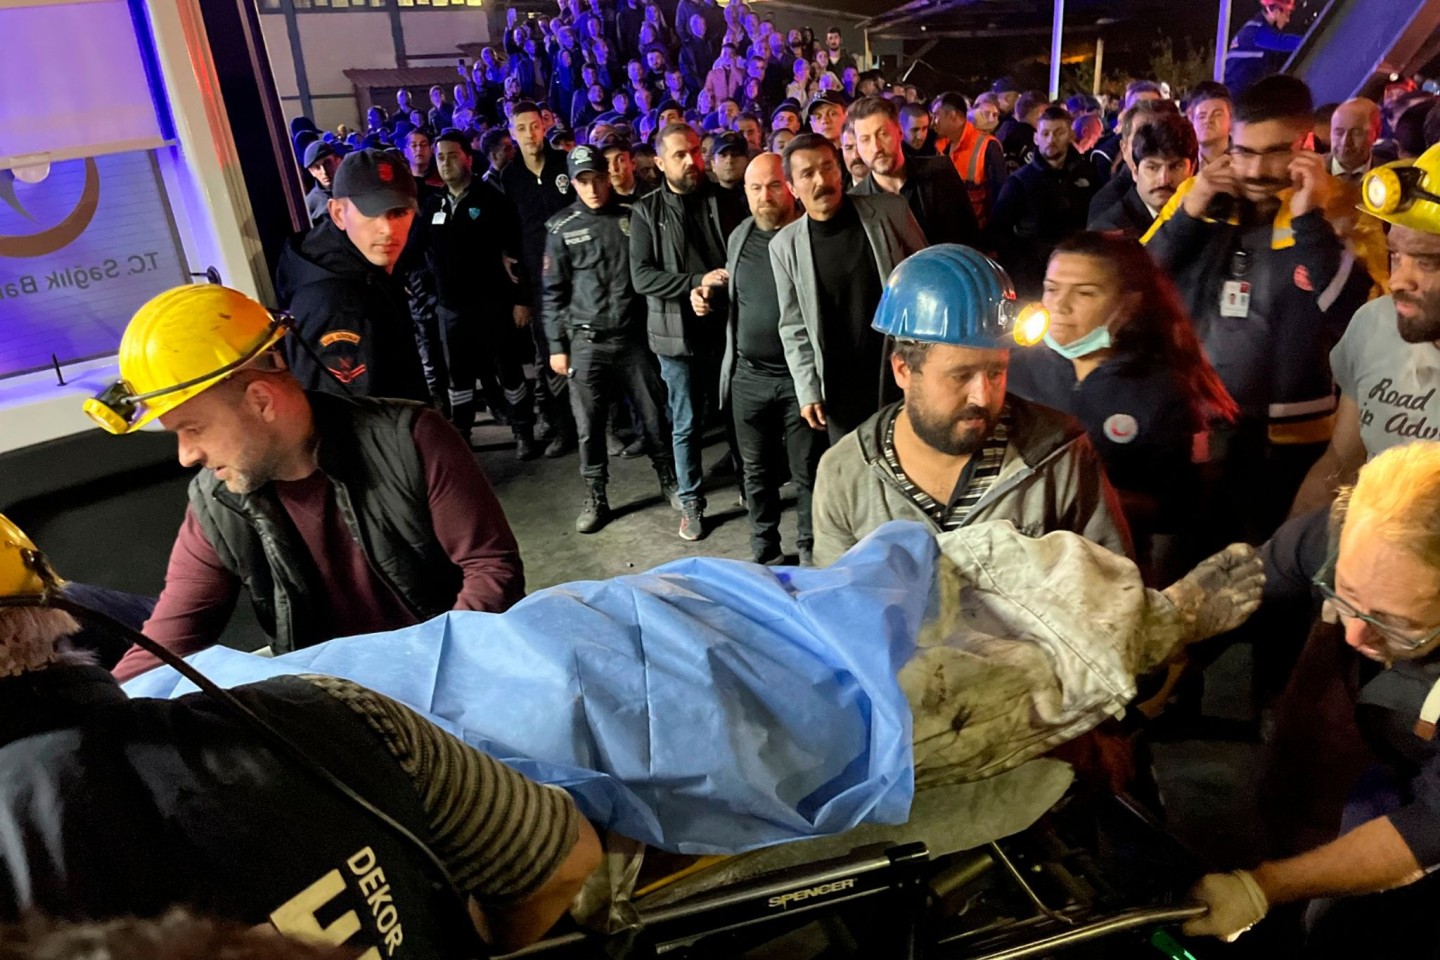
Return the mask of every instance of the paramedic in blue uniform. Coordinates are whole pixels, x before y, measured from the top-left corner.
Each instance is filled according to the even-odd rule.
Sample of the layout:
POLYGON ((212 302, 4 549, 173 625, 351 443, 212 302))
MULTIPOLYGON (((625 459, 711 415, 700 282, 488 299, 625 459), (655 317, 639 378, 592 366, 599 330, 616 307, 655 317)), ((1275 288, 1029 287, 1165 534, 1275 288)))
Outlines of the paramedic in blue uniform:
POLYGON ((1201 450, 1210 418, 1234 419, 1237 408, 1203 353, 1175 290, 1137 241, 1114 234, 1085 232, 1062 243, 1048 261, 1042 297, 1052 321, 1042 349, 1012 351, 1008 393, 1074 416, 1083 425, 1123 503, 1143 571, 1157 583, 1168 583, 1188 569, 1199 548, 1194 537, 1201 486, 1196 444, 1201 450))
POLYGON ((1284 32, 1294 13, 1295 0, 1261 0, 1261 10, 1241 27, 1232 40, 1226 54, 1223 82, 1233 97, 1240 95, 1247 88, 1264 77, 1281 72, 1289 58, 1300 45, 1304 37, 1284 32))

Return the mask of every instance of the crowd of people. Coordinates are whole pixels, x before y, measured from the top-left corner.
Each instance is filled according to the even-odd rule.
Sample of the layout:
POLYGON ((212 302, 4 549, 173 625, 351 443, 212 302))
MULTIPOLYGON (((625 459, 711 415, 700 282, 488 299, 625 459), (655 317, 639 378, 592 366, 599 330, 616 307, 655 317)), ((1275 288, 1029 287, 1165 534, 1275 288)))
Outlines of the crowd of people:
MULTIPOLYGON (((577 456, 585 495, 574 528, 591 535, 610 523, 609 458, 648 458, 684 541, 706 536, 708 448, 738 477, 755 563, 784 564, 781 486, 796 490, 795 561, 826 567, 888 520, 914 520, 936 533, 1002 520, 1029 538, 1064 531, 1134 560, 1148 584, 1206 588, 1180 575, 1228 543, 1256 544, 1265 560, 1268 604, 1323 597, 1330 627, 1317 626, 1276 706, 1277 820, 1269 858, 1253 869, 1206 876, 1192 893, 1210 908, 1188 932, 1234 938, 1279 904, 1312 901, 1307 948, 1313 956, 1395 955, 1436 946, 1423 902, 1439 865, 1440 577, 1440 105, 1405 81, 1370 99, 1317 107, 1303 81, 1273 72, 1294 0, 1264 0, 1228 79, 1177 92, 1139 78, 1113 104, 1082 94, 1060 103, 1003 77, 983 92, 922 92, 857 64, 840 30, 782 32, 741 0, 562 0, 555 16, 521 20, 512 7, 504 37, 422 112, 402 89, 393 116, 371 107, 364 133, 293 127, 313 224, 286 243, 275 278, 282 314, 217 284, 175 289, 146 304, 125 330, 120 380, 86 407, 113 434, 159 422, 197 473, 158 601, 65 586, 72 602, 106 610, 182 656, 218 643, 237 601, 247 595, 275 653, 416 624, 450 610, 506 611, 526 594, 522 552, 469 442, 481 407, 513 432, 517 458, 577 456)), ((473 750, 399 704, 345 681, 306 675, 249 688, 244 707, 340 764, 425 844, 404 844, 303 775, 229 777, 228 768, 270 772, 276 761, 200 700, 147 701, 130 713, 107 671, 68 662, 56 643, 82 626, 49 606, 61 586, 32 542, 0 516, 0 662, 17 744, 38 752, 3 800, 12 814, 40 794, 88 798, 32 827, 59 874, 146 862, 142 844, 194 870, 156 873, 138 902, 109 884, 86 890, 75 916, 164 911, 206 870, 245 873, 220 915, 343 939, 360 930, 395 956, 451 956, 446 894, 417 853, 431 843, 467 904, 484 904, 492 943, 518 947, 548 930, 598 862, 598 839, 570 801, 473 750), (214 822, 259 797, 291 811, 263 841, 237 851, 214 822), (82 716, 98 788, 75 789, 62 702, 82 716), (324 818, 322 852, 280 877, 264 875, 316 820, 324 818), (122 800, 147 811, 125 838, 101 837, 122 800), (388 881, 407 918, 402 935, 374 899, 388 881), (229 743, 224 764, 186 744, 229 743), (267 896, 303 889, 277 910, 267 896)), ((152 652, 78 634, 123 681, 158 665, 152 652)), ((3 852, 12 894, 37 880, 7 845, 3 852)), ((51 907, 69 894, 47 882, 28 901, 51 907)))

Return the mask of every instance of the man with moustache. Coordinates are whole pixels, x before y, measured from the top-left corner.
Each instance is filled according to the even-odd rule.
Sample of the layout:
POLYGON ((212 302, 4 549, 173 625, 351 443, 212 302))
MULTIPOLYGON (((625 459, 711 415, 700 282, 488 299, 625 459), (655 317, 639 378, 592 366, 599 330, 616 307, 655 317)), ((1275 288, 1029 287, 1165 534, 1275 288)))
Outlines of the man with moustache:
POLYGON ((1136 127, 1130 139, 1131 159, 1136 175, 1129 189, 1118 202, 1099 210, 1093 202, 1087 229, 1099 231, 1122 231, 1138 239, 1148 231, 1159 211, 1164 208, 1176 191, 1193 173, 1197 139, 1192 126, 1177 114, 1159 114, 1155 119, 1136 127))
POLYGON ((868 166, 869 175, 855 184, 851 195, 895 194, 904 197, 929 244, 956 243, 971 246, 979 246, 980 234, 964 183, 947 158, 910 155, 905 149, 900 118, 904 111, 888 99, 872 97, 859 100, 851 107, 849 122, 853 126, 860 158, 868 166))
POLYGON ((856 138, 853 124, 847 119, 841 133, 840 146, 845 169, 851 183, 857 183, 865 179, 869 174, 869 168, 859 153, 856 143, 856 138))
POLYGON ((1313 108, 1309 89, 1296 78, 1279 75, 1261 80, 1236 99, 1232 150, 1183 184, 1158 217, 1144 241, 1159 265, 1171 275, 1193 319, 1208 357, 1242 412, 1237 423, 1216 433, 1222 465, 1217 512, 1237 526, 1224 532, 1233 539, 1265 540, 1283 518, 1301 482, 1330 439, 1336 410, 1328 356, 1354 313, 1367 299, 1373 282, 1363 265, 1348 253, 1326 216, 1326 205, 1336 187, 1321 157, 1300 147, 1311 128, 1313 108))
POLYGON ((919 521, 937 533, 981 521, 1007 520, 1028 537, 1068 529, 1118 553, 1130 554, 1130 542, 1118 499, 1083 428, 1071 418, 1005 393, 1011 347, 1017 347, 1013 322, 1014 288, 1001 267, 976 250, 945 244, 923 251, 900 265, 890 279, 873 327, 890 338, 889 366, 904 398, 879 410, 822 456, 813 501, 816 563, 827 566, 875 528, 894 519, 919 521))
POLYGON ((744 187, 752 216, 743 221, 731 236, 727 247, 727 287, 697 287, 691 295, 696 316, 704 317, 714 310, 728 308, 726 344, 721 381, 722 401, 728 399, 741 458, 745 498, 749 514, 751 548, 754 562, 770 565, 785 562, 779 528, 781 509, 779 492, 786 465, 797 490, 797 551, 800 565, 812 563, 811 495, 819 459, 826 446, 825 437, 811 428, 802 417, 780 337, 776 282, 768 247, 781 228, 795 221, 800 215, 778 154, 765 153, 752 160, 744 175, 744 187))
POLYGON ((630 270, 635 292, 647 298, 647 326, 649 347, 659 358, 662 377, 666 383, 682 517, 678 535, 688 542, 703 538, 705 500, 701 493, 704 418, 717 399, 724 337, 723 325, 697 318, 689 294, 697 286, 722 286, 730 280, 724 266, 726 240, 743 217, 738 195, 707 179, 699 134, 687 124, 669 124, 657 136, 656 162, 663 177, 662 185, 635 203, 630 223, 630 270))
POLYGON ((1390 211, 1374 203, 1373 196, 1385 197, 1384 190, 1364 190, 1367 212, 1389 223, 1388 245, 1391 257, 1390 295, 1372 300, 1357 311, 1330 358, 1340 393, 1334 433, 1326 450, 1307 475, 1293 504, 1292 516, 1318 509, 1330 503, 1338 487, 1353 483, 1361 465, 1390 447, 1414 440, 1440 440, 1440 198, 1440 146, 1434 146, 1409 169, 1421 171, 1410 203, 1390 211))
POLYGON ((797 136, 782 154, 786 180, 805 207, 806 215, 781 229, 770 246, 780 308, 779 329, 803 418, 812 429, 827 431, 832 444, 876 411, 888 378, 882 379, 884 341, 870 326, 885 280, 898 263, 927 245, 924 235, 903 198, 886 195, 850 196, 843 191, 840 151, 824 136, 814 133, 797 136))

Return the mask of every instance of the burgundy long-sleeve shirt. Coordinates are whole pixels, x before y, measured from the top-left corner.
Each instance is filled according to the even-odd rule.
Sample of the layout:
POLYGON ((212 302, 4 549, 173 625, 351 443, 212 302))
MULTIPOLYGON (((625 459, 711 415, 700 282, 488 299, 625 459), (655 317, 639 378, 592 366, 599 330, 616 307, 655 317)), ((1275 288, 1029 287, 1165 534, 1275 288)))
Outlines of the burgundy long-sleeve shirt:
MULTIPOLYGON (((501 612, 524 596, 524 574, 518 546, 493 489, 460 434, 436 412, 426 409, 416 418, 413 434, 427 480, 429 508, 436 538, 464 575, 453 609, 501 612)), ((324 605, 331 636, 339 637, 401 628, 418 622, 400 598, 372 568, 343 522, 328 478, 318 470, 303 480, 272 482, 274 492, 309 552, 327 592, 313 601, 324 605)), ((143 633, 182 657, 217 643, 243 589, 240 579, 224 567, 192 511, 188 508, 168 564, 165 587, 143 633)), ((114 675, 123 682, 160 664, 158 658, 134 646, 115 667, 114 675)))

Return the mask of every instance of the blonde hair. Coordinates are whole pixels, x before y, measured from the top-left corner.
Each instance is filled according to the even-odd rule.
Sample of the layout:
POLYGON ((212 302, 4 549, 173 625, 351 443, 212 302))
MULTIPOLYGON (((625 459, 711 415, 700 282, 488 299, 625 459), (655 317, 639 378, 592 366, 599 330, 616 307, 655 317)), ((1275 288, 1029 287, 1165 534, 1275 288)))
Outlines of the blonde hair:
POLYGON ((1409 551, 1429 566, 1440 569, 1440 442, 1418 441, 1387 449, 1360 469, 1356 483, 1349 490, 1344 530, 1375 537, 1409 551))

